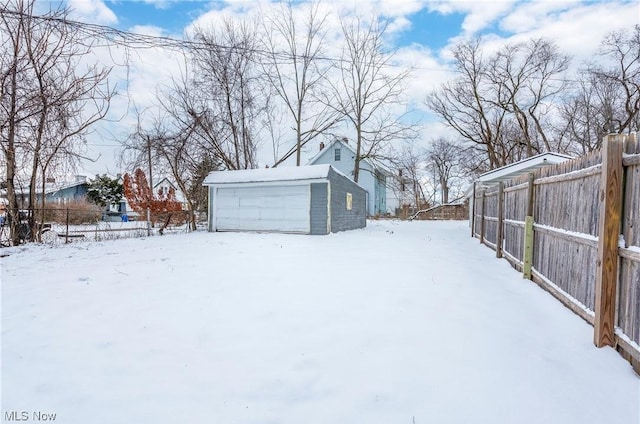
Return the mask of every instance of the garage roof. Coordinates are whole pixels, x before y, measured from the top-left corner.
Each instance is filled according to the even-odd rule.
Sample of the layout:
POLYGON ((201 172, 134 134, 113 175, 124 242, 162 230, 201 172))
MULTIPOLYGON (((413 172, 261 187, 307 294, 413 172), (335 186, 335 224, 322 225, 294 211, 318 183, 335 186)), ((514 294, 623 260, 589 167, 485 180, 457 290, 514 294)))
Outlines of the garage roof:
POLYGON ((479 176, 476 181, 484 183, 496 183, 516 178, 519 176, 532 172, 537 169, 551 165, 562 163, 573 158, 567 155, 550 152, 539 154, 485 173, 479 176))
MULTIPOLYGON (((328 164, 300 166, 292 167, 268 168, 241 170, 215 171, 210 173, 203 182, 204 185, 210 185, 231 183, 289 181, 319 179, 327 178, 331 167, 332 166, 328 164)), ((340 172, 334 169, 334 172, 341 174, 340 172)))
MULTIPOLYGON (((488 187, 496 185, 500 182, 511 180, 525 174, 530 173, 540 168, 561 163, 574 158, 567 155, 550 152, 539 154, 511 164, 493 170, 483 174, 478 177, 474 182, 483 186, 488 187)), ((464 197, 472 197, 474 184, 470 184, 466 189, 464 197)))

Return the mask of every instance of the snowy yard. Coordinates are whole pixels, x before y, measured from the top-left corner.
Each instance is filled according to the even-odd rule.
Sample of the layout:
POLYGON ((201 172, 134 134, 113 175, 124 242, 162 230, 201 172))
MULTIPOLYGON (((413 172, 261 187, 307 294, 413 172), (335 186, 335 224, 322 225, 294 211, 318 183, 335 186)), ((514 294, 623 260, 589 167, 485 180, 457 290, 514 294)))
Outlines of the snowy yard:
POLYGON ((392 424, 463 423, 627 424, 640 422, 640 379, 614 349, 593 347, 591 327, 536 285, 525 280, 502 259, 470 237, 466 223, 369 221, 366 229, 324 236, 202 232, 116 241, 76 243, 60 246, 29 246, 1 250, 2 284, 2 422, 25 411, 33 422, 37 411, 55 415, 59 423, 189 423, 392 424))

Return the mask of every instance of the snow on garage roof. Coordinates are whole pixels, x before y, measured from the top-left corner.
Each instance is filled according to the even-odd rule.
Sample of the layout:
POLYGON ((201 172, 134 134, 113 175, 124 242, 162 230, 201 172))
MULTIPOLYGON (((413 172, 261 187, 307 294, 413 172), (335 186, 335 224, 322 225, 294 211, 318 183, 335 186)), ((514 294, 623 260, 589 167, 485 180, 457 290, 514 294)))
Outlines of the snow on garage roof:
POLYGON ((539 168, 564 162, 573 158, 567 155, 551 152, 547 152, 530 157, 522 160, 485 173, 479 176, 477 180, 478 181, 485 183, 499 182, 515 178, 526 173, 530 173, 539 168))
MULTIPOLYGON (((234 183, 263 182, 290 181, 318 179, 327 178, 331 165, 327 164, 320 164, 322 165, 294 166, 275 168, 268 168, 239 170, 217 171, 211 172, 204 180, 203 185, 227 184, 234 183)), ((334 169, 335 172, 341 173, 334 169)))

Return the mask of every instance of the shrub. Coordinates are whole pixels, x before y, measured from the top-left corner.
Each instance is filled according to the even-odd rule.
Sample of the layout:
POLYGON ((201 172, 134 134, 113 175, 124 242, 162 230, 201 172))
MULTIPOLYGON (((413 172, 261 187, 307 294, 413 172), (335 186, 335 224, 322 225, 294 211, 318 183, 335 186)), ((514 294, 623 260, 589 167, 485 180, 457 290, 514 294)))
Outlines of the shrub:
MULTIPOLYGON (((100 207, 85 200, 76 200, 63 205, 51 204, 45 204, 45 209, 44 222, 50 223, 66 224, 67 220, 67 211, 68 209, 69 224, 75 225, 82 224, 90 224, 95 223, 101 220, 103 211, 100 207)), ((37 210, 36 218, 39 222, 41 215, 41 210, 37 210)))

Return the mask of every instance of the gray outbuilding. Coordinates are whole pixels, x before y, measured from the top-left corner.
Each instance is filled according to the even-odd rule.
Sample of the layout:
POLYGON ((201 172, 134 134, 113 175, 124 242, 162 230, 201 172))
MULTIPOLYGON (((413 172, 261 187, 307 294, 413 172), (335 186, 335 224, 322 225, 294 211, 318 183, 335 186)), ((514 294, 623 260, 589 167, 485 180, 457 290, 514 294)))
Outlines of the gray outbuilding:
POLYGON ((312 165, 310 166, 210 172, 203 184, 209 188, 209 231, 257 231, 324 235, 335 232, 366 227, 366 190, 329 165, 312 165))

